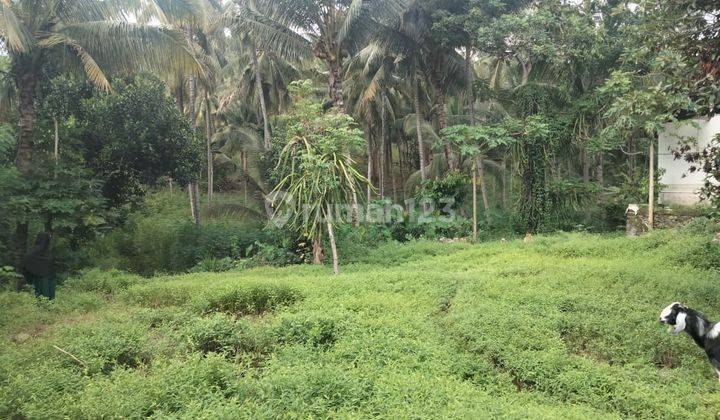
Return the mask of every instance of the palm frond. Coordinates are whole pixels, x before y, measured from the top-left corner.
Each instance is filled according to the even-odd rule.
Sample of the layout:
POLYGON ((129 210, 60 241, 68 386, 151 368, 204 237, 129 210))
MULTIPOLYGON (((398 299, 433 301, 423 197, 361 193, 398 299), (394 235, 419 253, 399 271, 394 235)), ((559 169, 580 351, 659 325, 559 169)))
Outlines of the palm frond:
POLYGON ((55 33, 42 40, 39 45, 50 48, 59 45, 64 45, 70 48, 76 54, 82 65, 83 69, 89 80, 99 88, 107 91, 111 90, 111 86, 105 74, 98 64, 88 52, 76 41, 60 33, 55 33))
POLYGON ((10 2, 0 3, 0 33, 5 40, 8 48, 11 52, 21 53, 29 51, 32 47, 32 37, 25 23, 19 20, 10 2))
POLYGON ((158 27, 120 22, 97 21, 64 26, 55 33, 49 35, 42 42, 50 46, 59 44, 64 39, 71 39, 97 62, 100 67, 108 72, 131 73, 138 71, 152 71, 162 76, 175 75, 179 72, 205 77, 205 72, 202 65, 189 50, 182 33, 176 30, 162 26, 158 27))
POLYGON ((298 61, 312 57, 312 51, 310 41, 296 32, 285 26, 279 23, 270 17, 248 7, 244 7, 236 11, 233 11, 229 19, 234 23, 233 28, 237 33, 246 33, 250 35, 259 49, 269 51, 273 51, 291 61, 298 61))

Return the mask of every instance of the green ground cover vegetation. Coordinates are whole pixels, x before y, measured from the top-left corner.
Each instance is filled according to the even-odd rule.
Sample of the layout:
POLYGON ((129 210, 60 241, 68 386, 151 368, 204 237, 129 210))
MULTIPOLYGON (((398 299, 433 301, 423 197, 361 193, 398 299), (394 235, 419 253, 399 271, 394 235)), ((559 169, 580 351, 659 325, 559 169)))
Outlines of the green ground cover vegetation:
POLYGON ((147 278, 116 271, 92 270, 65 280, 55 302, 39 301, 27 293, 2 292, 0 299, 0 416, 20 418, 108 418, 152 416, 158 418, 396 417, 522 417, 605 418, 654 417, 715 418, 720 412, 717 378, 701 351, 688 338, 672 336, 656 321, 660 308, 677 299, 715 319, 719 315, 720 246, 711 240, 713 225, 699 218, 683 230, 659 231, 642 238, 574 233, 536 237, 532 243, 516 241, 479 244, 414 241, 404 244, 390 242, 353 260, 340 276, 332 276, 329 268, 309 265, 147 278))

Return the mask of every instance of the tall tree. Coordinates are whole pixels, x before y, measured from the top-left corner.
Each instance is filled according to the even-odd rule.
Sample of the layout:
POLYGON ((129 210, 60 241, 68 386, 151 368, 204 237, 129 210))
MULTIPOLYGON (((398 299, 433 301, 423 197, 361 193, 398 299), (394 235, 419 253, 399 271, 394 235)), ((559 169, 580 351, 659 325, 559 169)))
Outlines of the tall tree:
POLYGON ((364 142, 362 130, 355 128, 351 117, 336 110, 324 112, 322 105, 308 96, 312 86, 308 80, 294 85, 296 96, 293 109, 289 114, 286 132, 286 144, 280 155, 278 169, 283 175, 272 194, 276 208, 288 211, 288 222, 308 238, 312 237, 315 263, 320 263, 323 231, 325 227, 331 247, 334 274, 339 274, 338 256, 334 232, 335 225, 343 221, 343 214, 335 207, 340 203, 346 203, 352 194, 368 182, 354 167, 354 163, 347 151, 349 149, 361 149, 364 142))
MULTIPOLYGON (((98 87, 106 90, 110 89, 107 72, 127 72, 142 69, 167 73, 171 68, 197 74, 201 71, 198 63, 189 52, 180 32, 164 27, 129 23, 126 19, 126 11, 110 1, 80 0, 70 2, 59 0, 40 0, 32 2, 17 0, 0 1, 0 37, 11 59, 11 71, 19 97, 20 126, 16 159, 16 167, 25 177, 30 175, 32 163, 37 90, 43 76, 43 69, 49 65, 82 72, 98 87)), ((16 252, 21 256, 27 245, 27 223, 19 223, 16 234, 16 252)))
MULTIPOLYGON (((316 57, 324 63, 328 72, 328 82, 330 97, 334 104, 341 112, 346 112, 343 93, 343 72, 345 59, 351 54, 361 48, 365 39, 369 36, 376 20, 394 20, 403 9, 404 0, 388 0, 380 2, 369 2, 361 0, 256 0, 257 5, 264 10, 268 11, 268 15, 307 41, 316 57)), ((255 25, 262 37, 269 38, 277 31, 255 25)))

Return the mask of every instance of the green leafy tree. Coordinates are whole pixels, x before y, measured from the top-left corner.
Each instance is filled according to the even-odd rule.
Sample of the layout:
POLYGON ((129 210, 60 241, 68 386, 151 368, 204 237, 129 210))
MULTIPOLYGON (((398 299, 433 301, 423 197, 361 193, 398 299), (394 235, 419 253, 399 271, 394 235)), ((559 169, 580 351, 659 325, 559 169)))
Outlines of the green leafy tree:
POLYGON ((280 155, 278 169, 285 173, 271 194, 273 204, 280 213, 287 215, 289 225, 298 230, 302 235, 312 239, 315 263, 321 262, 323 232, 327 233, 332 252, 333 272, 339 274, 339 264, 334 229, 337 224, 348 221, 348 215, 337 207, 351 202, 353 192, 369 181, 354 168, 354 162, 350 156, 350 151, 361 150, 365 142, 362 131, 354 127, 354 120, 346 114, 333 110, 324 113, 322 104, 309 99, 312 88, 311 81, 292 83, 291 88, 295 95, 295 104, 287 117, 285 145, 280 155))
POLYGON ((156 78, 143 75, 127 80, 114 80, 112 93, 98 92, 91 98, 84 101, 80 117, 82 124, 80 131, 84 146, 84 158, 88 166, 94 170, 97 177, 104 180, 103 192, 113 207, 119 207, 136 200, 144 185, 154 186, 162 177, 169 177, 183 185, 191 181, 200 170, 200 163, 196 157, 201 156, 200 145, 195 139, 188 120, 179 111, 173 100, 167 96, 165 84, 156 78))
MULTIPOLYGON (((94 84, 103 89, 111 89, 106 72, 127 72, 141 68, 166 72, 170 69, 185 69, 190 72, 198 72, 198 65, 183 43, 181 34, 165 27, 134 24, 127 21, 123 2, 88 0, 65 1, 61 0, 26 1, 22 0, 5 0, 0 3, 0 38, 11 60, 10 69, 19 99, 18 104, 20 117, 16 161, 17 168, 23 176, 29 176, 32 169, 33 146, 32 142, 35 129, 37 92, 43 77, 43 71, 50 65, 85 74, 94 84)), ((16 250, 19 259, 27 245, 27 223, 21 222, 17 227, 16 250)))
POLYGON ((498 124, 483 124, 474 126, 462 125, 450 126, 441 131, 442 141, 457 150, 461 158, 468 159, 472 170, 473 219, 473 239, 477 241, 477 192, 478 178, 480 179, 481 191, 486 217, 489 209, 487 193, 484 181, 484 167, 481 162, 493 151, 501 147, 506 147, 513 143, 514 139, 505 126, 498 124))
MULTIPOLYGON (((716 83, 720 75, 720 59, 717 52, 717 46, 720 39, 720 23, 717 18, 718 7, 715 1, 689 1, 664 2, 640 1, 634 13, 637 23, 623 28, 622 35, 629 39, 624 49, 620 68, 613 72, 600 91, 611 102, 603 114, 609 121, 604 133, 625 139, 638 137, 647 143, 648 157, 648 224, 652 229, 655 197, 655 151, 657 134, 668 124, 680 118, 711 114, 720 109, 720 84, 716 83)), ((689 160, 695 160, 695 156, 688 155, 689 160)))

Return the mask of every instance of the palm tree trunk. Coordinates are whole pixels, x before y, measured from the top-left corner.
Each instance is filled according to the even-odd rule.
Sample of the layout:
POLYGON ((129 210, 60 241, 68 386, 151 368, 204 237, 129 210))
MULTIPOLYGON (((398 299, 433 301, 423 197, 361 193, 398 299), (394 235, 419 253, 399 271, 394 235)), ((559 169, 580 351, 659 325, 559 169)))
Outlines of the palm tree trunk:
POLYGON ((476 116, 475 113, 475 98, 473 86, 474 78, 474 72, 472 64, 472 48, 470 42, 466 47, 465 63, 466 67, 466 93, 468 102, 468 106, 470 115, 470 124, 475 125, 476 116))
POLYGON ((344 100, 342 72, 342 63, 340 59, 336 59, 334 60, 327 60, 328 68, 330 72, 330 92, 334 105, 340 112, 345 113, 346 111, 344 100))
MULTIPOLYGON (((330 94, 334 105, 337 110, 342 113, 346 113, 346 109, 344 101, 343 90, 342 67, 342 59, 325 59, 326 63, 330 73, 330 78, 329 82, 330 86, 330 94)), ((357 193, 351 185, 352 214, 353 224, 355 227, 359 227, 360 223, 359 204, 357 193)))
POLYGON ((197 183, 192 183, 192 182, 188 184, 188 196, 190 203, 191 215, 195 223, 199 225, 200 216, 199 215, 198 202, 196 194, 196 189, 197 183))
POLYGON ((59 122, 57 118, 58 117, 53 117, 54 131, 54 158, 56 165, 59 161, 59 122))
POLYGON ((419 152, 420 168, 421 179, 424 184, 427 178, 425 168, 426 159, 422 131, 420 99, 420 83, 417 74, 415 77, 415 85, 413 91, 414 95, 413 96, 414 106, 416 117, 416 132, 419 152))
POLYGON ((372 150, 370 129, 368 126, 367 150, 367 179, 368 181, 366 193, 367 202, 370 202, 371 198, 372 186, 373 162, 372 150))
MULTIPOLYGON (((32 140, 34 131, 35 119, 35 92, 38 81, 37 75, 31 71, 25 71, 16 81, 19 92, 19 110, 20 114, 18 143, 15 163, 18 170, 22 176, 26 178, 30 176, 32 164, 32 140)), ((15 263, 18 268, 22 266, 22 260, 27 249, 29 225, 27 221, 21 221, 17 223, 14 238, 15 263)), ((22 282, 18 282, 18 288, 22 287, 22 282)))
POLYGON ((398 147, 398 158, 400 181, 400 187, 402 188, 403 202, 406 198, 405 191, 405 183, 406 179, 405 174, 405 152, 403 149, 403 145, 404 141, 398 141, 397 145, 398 147))
POLYGON ((194 76, 190 75, 187 79, 188 87, 188 100, 187 107, 188 117, 190 121, 193 133, 195 133, 197 129, 196 112, 195 106, 196 96, 196 88, 197 90, 196 80, 194 76))
POLYGON ((339 265, 338 254, 336 245, 334 232, 332 223, 328 221, 327 224, 327 228, 328 232, 329 240, 331 247, 333 263, 333 273, 338 276, 339 272, 339 265))
POLYGON ((312 242, 313 250, 313 264, 320 265, 322 264, 323 255, 322 240, 321 234, 317 233, 313 238, 312 242))
POLYGON ((212 140, 211 112, 210 99, 207 90, 205 90, 205 119, 206 141, 207 178, 207 194, 208 203, 212 203, 214 192, 214 168, 213 163, 212 140))
POLYGON ((380 195, 381 199, 384 199, 385 195, 385 181, 386 169, 387 133, 387 113, 386 104, 387 98, 384 87, 381 93, 381 135, 380 158, 380 175, 379 173, 380 195))
POLYGON ((257 50, 253 41, 250 45, 252 52, 252 62, 255 81, 255 87, 260 106, 263 125, 264 144, 265 150, 269 150, 271 146, 270 132, 267 109, 262 84, 262 76, 260 70, 257 50))
POLYGON ((583 149, 581 154, 581 158, 583 167, 583 182, 587 184, 588 183, 590 182, 590 167, 587 154, 587 151, 583 149))
POLYGON ((472 227, 473 241, 477 241, 477 180, 477 169, 475 164, 472 169, 472 208, 473 214, 472 219, 473 217, 472 223, 473 223, 472 227))
MULTIPOLYGON (((447 126, 447 120, 445 94, 444 90, 439 81, 434 81, 437 99, 438 111, 438 122, 439 130, 441 131, 447 126)), ((449 168, 453 172, 456 168, 452 147, 448 142, 444 146, 445 157, 449 168)))
POLYGON ((485 214, 486 217, 488 217, 490 208, 488 196, 487 185, 485 177, 484 164, 484 159, 483 155, 476 158, 476 163, 481 192, 485 214))
POLYGON ((507 210, 508 206, 508 185, 507 162, 504 158, 501 163, 501 168, 502 172, 501 176, 502 188, 502 204, 503 210, 507 210))
POLYGON ((35 117, 35 109, 34 105, 35 99, 35 91, 37 83, 37 78, 34 74, 28 73, 19 78, 20 101, 19 105, 20 115, 19 134, 16 159, 16 167, 23 176, 29 176, 31 171, 32 151, 32 139, 34 131, 35 117))
MULTIPOLYGON (((193 74, 187 76, 188 92, 188 101, 187 105, 188 117, 191 124, 192 132, 195 133, 197 129, 195 106, 196 96, 196 80, 193 74)), ((201 220, 199 208, 199 187, 196 180, 188 185, 189 196, 191 207, 191 213, 194 220, 197 225, 201 225, 201 220)), ((185 33, 187 42, 190 49, 193 50, 192 32, 192 28, 188 25, 185 33)))
POLYGON ((248 167, 248 160, 247 153, 243 152, 241 157, 242 161, 243 179, 244 202, 245 205, 247 205, 248 197, 248 173, 247 175, 248 167))

